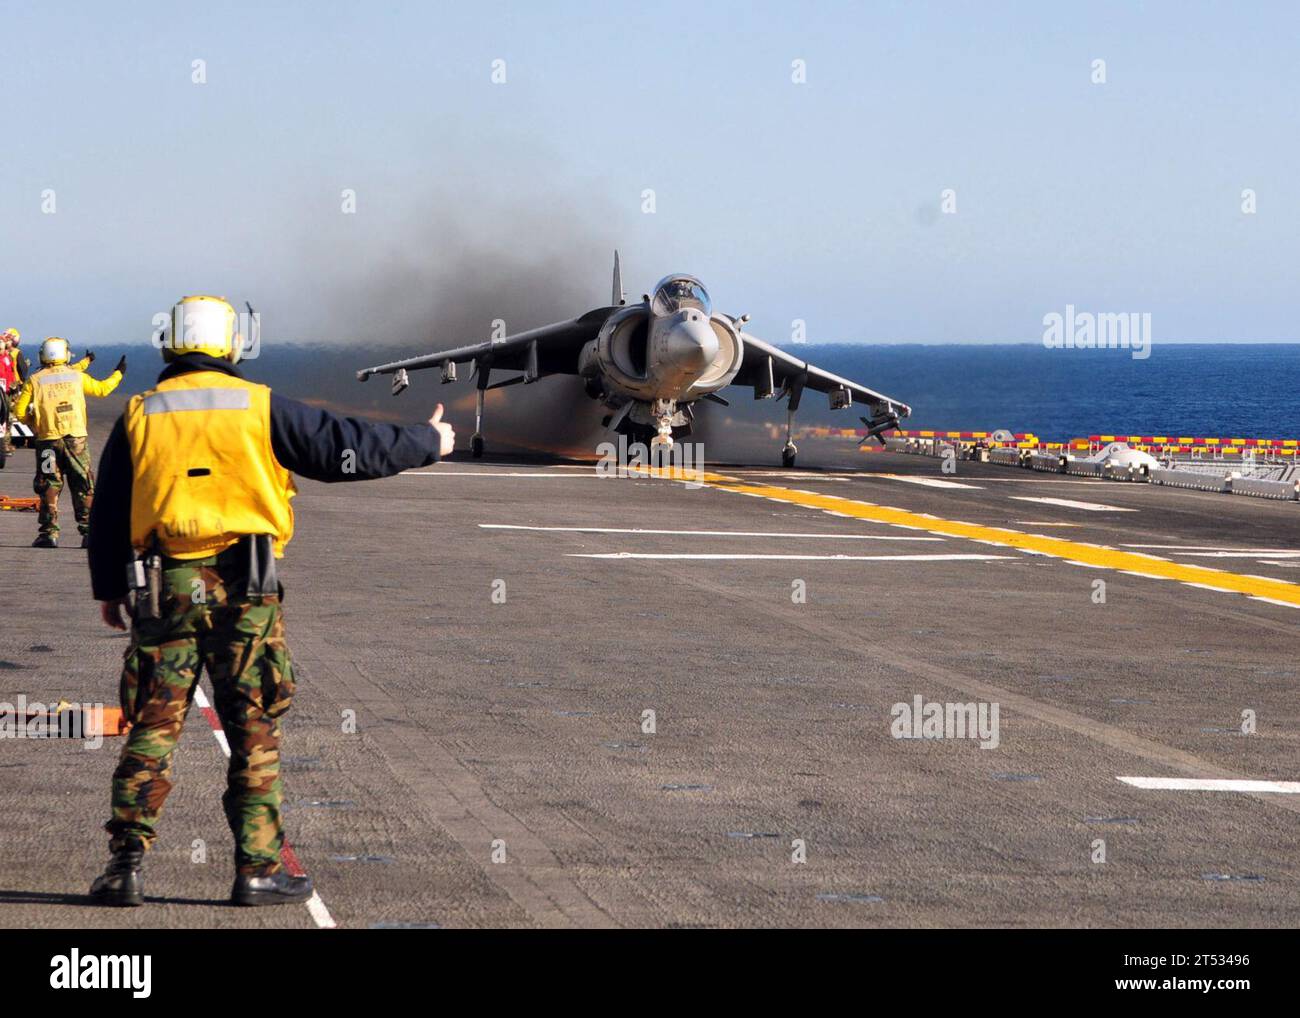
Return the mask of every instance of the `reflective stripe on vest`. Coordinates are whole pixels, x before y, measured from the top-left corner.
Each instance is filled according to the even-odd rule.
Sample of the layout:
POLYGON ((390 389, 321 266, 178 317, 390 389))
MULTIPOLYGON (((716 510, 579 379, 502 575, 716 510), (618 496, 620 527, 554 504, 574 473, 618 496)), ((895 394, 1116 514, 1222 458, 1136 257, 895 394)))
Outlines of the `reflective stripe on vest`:
POLYGON ((249 392, 243 389, 223 388, 207 388, 156 392, 145 395, 143 412, 147 415, 188 411, 233 410, 247 410, 250 406, 249 392))
POLYGON ((80 373, 73 371, 66 371, 53 374, 38 374, 33 376, 35 381, 39 384, 80 383, 80 373))

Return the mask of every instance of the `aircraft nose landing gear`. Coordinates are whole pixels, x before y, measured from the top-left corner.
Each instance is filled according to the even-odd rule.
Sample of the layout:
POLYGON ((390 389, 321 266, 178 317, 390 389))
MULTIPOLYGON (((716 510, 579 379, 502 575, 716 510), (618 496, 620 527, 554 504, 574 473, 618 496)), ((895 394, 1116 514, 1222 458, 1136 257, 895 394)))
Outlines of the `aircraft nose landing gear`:
POLYGON ((673 401, 665 400, 655 400, 651 412, 658 433, 650 441, 650 449, 655 450, 671 450, 674 444, 672 433, 673 421, 676 411, 673 401))

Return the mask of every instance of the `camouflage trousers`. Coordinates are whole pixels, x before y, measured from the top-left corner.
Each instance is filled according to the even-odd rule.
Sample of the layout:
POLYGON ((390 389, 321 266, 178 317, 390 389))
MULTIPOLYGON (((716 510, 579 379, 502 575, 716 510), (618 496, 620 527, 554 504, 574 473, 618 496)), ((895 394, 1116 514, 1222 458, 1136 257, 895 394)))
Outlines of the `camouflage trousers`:
POLYGON ((39 518, 39 532, 41 536, 57 537, 59 533, 58 502, 66 478, 71 494, 79 532, 84 536, 89 530, 89 518, 94 488, 94 480, 89 450, 86 437, 65 436, 57 439, 38 440, 35 445, 35 458, 36 470, 33 489, 40 499, 39 518))
POLYGON ((278 871, 283 839, 279 766, 280 718, 290 707, 294 690, 292 667, 285 642, 279 597, 265 597, 252 602, 241 594, 242 578, 225 565, 225 556, 193 560, 164 559, 163 595, 159 620, 136 620, 124 663, 120 689, 123 711, 132 724, 113 777, 111 818, 106 825, 115 849, 130 837, 149 847, 156 837, 156 826, 171 786, 172 756, 197 687, 201 670, 206 669, 214 690, 214 705, 229 744, 230 756, 223 808, 235 841, 237 872, 264 875, 278 871))

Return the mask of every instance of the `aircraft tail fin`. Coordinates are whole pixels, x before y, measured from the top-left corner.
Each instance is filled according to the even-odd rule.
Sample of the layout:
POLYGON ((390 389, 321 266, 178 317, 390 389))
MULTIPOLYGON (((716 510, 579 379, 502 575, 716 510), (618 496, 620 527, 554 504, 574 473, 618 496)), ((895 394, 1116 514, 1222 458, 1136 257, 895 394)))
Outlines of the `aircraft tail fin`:
POLYGON ((614 253, 614 258, 612 284, 612 292, 611 303, 615 305, 621 305, 625 303, 625 294, 622 286, 620 260, 617 248, 614 253))

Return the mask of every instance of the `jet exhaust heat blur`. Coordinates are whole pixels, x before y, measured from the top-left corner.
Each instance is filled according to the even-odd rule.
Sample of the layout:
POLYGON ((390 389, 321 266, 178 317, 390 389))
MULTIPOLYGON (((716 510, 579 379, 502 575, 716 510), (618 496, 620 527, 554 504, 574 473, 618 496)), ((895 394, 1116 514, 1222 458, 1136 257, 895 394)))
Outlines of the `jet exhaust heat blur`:
POLYGON ((605 427, 661 451, 691 432, 694 403, 702 399, 729 406, 718 391, 729 385, 752 387, 754 399, 787 399, 786 441, 782 449, 783 466, 794 466, 797 450, 792 440, 794 419, 806 388, 826 394, 832 410, 851 408, 856 398, 868 407, 864 442, 896 427, 912 412, 908 405, 823 370, 744 331, 749 315, 733 316, 714 311, 708 293, 698 279, 684 274, 669 275, 638 303, 628 304, 623 293, 619 257, 615 252, 611 305, 594 309, 574 319, 492 340, 362 369, 356 373, 361 382, 375 374, 392 374, 394 396, 409 386, 409 371, 440 367, 443 383, 456 381, 458 364, 470 364, 476 387, 475 430, 471 440, 471 455, 478 459, 484 452, 483 425, 484 393, 490 389, 534 382, 549 375, 566 374, 582 377, 588 395, 606 406, 605 427), (510 374, 493 382, 493 371, 510 374))

